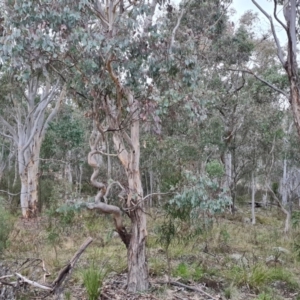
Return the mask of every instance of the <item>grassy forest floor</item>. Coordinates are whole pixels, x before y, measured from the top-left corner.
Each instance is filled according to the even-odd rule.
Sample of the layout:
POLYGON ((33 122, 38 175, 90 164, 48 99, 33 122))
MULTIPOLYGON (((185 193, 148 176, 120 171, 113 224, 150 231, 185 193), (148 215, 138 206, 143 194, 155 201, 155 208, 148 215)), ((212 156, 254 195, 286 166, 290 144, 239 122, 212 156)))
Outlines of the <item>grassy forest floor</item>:
MULTIPOLYGON (((67 263, 87 237, 91 236, 94 240, 80 258, 64 290, 65 299, 97 299, 97 293, 93 296, 93 290, 97 289, 98 281, 103 282, 99 299, 226 299, 245 300, 249 299, 270 300, 288 299, 300 300, 300 228, 293 228, 289 235, 283 235, 284 217, 280 211, 275 208, 273 210, 257 209, 257 224, 254 226, 249 223, 250 212, 247 207, 240 210, 234 215, 228 214, 218 218, 211 229, 183 242, 174 241, 166 251, 158 242, 157 228, 163 219, 156 210, 151 213, 157 218, 148 217, 149 236, 147 242, 148 260, 151 279, 151 288, 147 294, 129 295, 125 293, 126 275, 126 249, 113 230, 111 217, 89 212, 60 216, 49 214, 30 222, 24 220, 16 219, 9 238, 9 245, 2 255, 0 267, 6 268, 6 274, 18 271, 29 279, 43 283, 44 278, 47 282, 52 282, 61 268, 67 263), (163 284, 169 279, 203 291, 209 295, 180 286, 163 284), (45 268, 51 274, 46 278, 45 268)), ((40 290, 28 286, 19 289, 17 299, 42 299, 46 294, 40 290)), ((1 297, 4 286, 0 284, 0 299, 9 299, 1 297)))

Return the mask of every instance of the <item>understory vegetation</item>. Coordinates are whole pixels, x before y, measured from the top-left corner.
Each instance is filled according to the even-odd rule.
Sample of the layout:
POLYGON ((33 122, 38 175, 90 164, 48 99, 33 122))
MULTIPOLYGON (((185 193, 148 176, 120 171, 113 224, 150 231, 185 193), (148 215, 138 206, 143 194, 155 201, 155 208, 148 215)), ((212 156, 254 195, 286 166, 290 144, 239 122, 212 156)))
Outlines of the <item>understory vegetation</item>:
POLYGON ((298 61, 300 10, 296 0, 276 0, 264 5, 255 0, 249 0, 256 11, 246 11, 234 23, 234 0, 42 0, 38 1, 0 0, 0 299, 13 300, 46 299, 127 300, 225 299, 242 300, 300 300, 300 83, 298 61), (257 28, 266 21, 269 27, 263 32, 257 28), (269 12, 268 4, 272 4, 272 17, 269 12))
MULTIPOLYGON (((282 235, 282 225, 285 217, 277 207, 257 209, 257 224, 253 227, 249 222, 250 210, 248 206, 241 205, 235 214, 226 213, 210 220, 210 226, 206 226, 200 216, 198 220, 202 227, 195 234, 189 234, 190 228, 184 223, 174 221, 174 232, 166 229, 164 213, 161 209, 149 209, 149 220, 147 246, 147 255, 152 287, 148 293, 160 299, 176 299, 174 295, 180 295, 181 291, 175 291, 171 287, 160 283, 166 279, 178 281, 188 285, 204 287, 207 292, 215 296, 219 295, 224 299, 300 299, 298 293, 300 285, 299 278, 300 254, 298 242, 300 234, 300 230, 296 225, 289 235, 282 235)), ((15 263, 15 270, 27 260, 22 269, 23 275, 27 275, 33 280, 39 280, 44 270, 33 271, 34 262, 30 261, 40 259, 49 274, 48 283, 73 255, 87 236, 91 236, 94 240, 82 256, 64 290, 65 299, 98 299, 101 291, 105 292, 115 285, 110 280, 126 273, 127 269, 126 258, 127 254, 126 249, 111 226, 111 217, 83 211, 76 213, 54 213, 50 210, 35 221, 16 220, 12 228, 7 228, 8 237, 1 234, 1 243, 6 244, 6 250, 2 249, 2 259, 11 267, 15 263)), ((32 299, 42 292, 30 288, 18 293, 18 299, 32 299)), ((193 299, 193 291, 185 295, 193 299)))

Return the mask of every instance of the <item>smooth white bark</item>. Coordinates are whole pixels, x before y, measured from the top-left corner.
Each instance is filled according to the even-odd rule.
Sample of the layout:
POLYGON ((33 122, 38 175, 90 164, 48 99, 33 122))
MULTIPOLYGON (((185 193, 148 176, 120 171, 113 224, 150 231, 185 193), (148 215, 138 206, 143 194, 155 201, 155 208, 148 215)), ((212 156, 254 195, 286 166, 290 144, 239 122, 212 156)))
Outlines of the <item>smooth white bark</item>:
POLYGON ((21 190, 20 201, 23 217, 27 218, 34 217, 37 213, 38 191, 38 179, 39 159, 41 144, 49 124, 57 113, 65 96, 66 87, 63 88, 59 95, 59 83, 58 81, 51 87, 49 83, 42 85, 37 77, 29 79, 27 88, 24 93, 25 100, 12 98, 13 105, 12 110, 13 117, 7 120, 0 116, 0 121, 14 140, 17 151, 18 172, 21 180, 21 190), (45 114, 49 111, 49 104, 56 100, 55 107, 51 109, 49 115, 45 114))

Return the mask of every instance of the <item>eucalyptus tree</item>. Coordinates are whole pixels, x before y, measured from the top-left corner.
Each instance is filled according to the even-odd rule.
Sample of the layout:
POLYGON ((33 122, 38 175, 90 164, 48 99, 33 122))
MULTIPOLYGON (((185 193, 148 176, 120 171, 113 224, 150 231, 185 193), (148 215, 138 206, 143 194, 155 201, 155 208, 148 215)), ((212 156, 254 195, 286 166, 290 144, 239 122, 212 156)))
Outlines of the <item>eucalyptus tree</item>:
MULTIPOLYGON (((91 180, 92 184, 99 189, 95 203, 86 203, 88 208, 102 211, 113 215, 116 227, 128 250, 128 291, 133 292, 147 289, 149 285, 145 247, 147 233, 145 207, 145 201, 150 197, 143 195, 140 170, 140 140, 141 124, 160 134, 160 117, 157 113, 157 107, 167 109, 172 105, 183 104, 190 108, 196 98, 197 92, 194 88, 198 85, 201 68, 197 63, 199 43, 207 25, 211 34, 219 34, 219 25, 223 12, 222 1, 213 1, 210 7, 206 1, 200 1, 205 13, 207 6, 214 19, 209 18, 193 33, 181 31, 181 39, 176 35, 182 21, 189 22, 188 14, 185 5, 196 5, 199 1, 186 1, 181 7, 181 12, 175 15, 169 27, 163 26, 165 18, 155 16, 156 8, 162 8, 165 1, 132 1, 128 0, 94 1, 81 0, 75 1, 43 1, 36 3, 17 1, 14 6, 7 6, 15 23, 13 34, 15 39, 19 39, 16 46, 7 49, 21 52, 24 41, 37 47, 27 53, 34 70, 41 69, 43 76, 47 82, 47 73, 57 74, 59 78, 67 83, 72 95, 77 97, 90 106, 90 111, 85 115, 94 121, 94 129, 90 142, 91 151, 88 156, 88 162, 93 169, 91 180), (104 155, 117 158, 123 167, 123 173, 127 182, 122 183, 98 178, 100 165, 104 155), (122 207, 131 221, 131 228, 128 232, 123 224, 121 207, 109 203, 109 192, 113 183, 121 188, 120 198, 122 207), (105 141, 109 137, 114 145, 114 153, 110 153, 105 147, 105 141), (187 39, 187 43, 179 44, 187 39), (17 26, 18 19, 21 23, 17 26)), ((54 95, 58 86, 52 83, 49 92, 54 95)), ((29 68, 31 76, 40 74, 29 68)), ((167 7, 168 14, 172 14, 170 3, 167 7)), ((197 17, 194 12, 193 19, 197 17)))
POLYGON ((147 234, 146 221, 144 206, 147 196, 144 197, 140 173, 140 120, 148 117, 159 122, 155 112, 155 102, 150 98, 151 88, 148 83, 147 64, 149 58, 155 54, 154 49, 159 46, 157 25, 153 22, 155 10, 159 3, 154 1, 82 1, 63 3, 60 9, 68 12, 69 19, 64 20, 64 34, 63 41, 64 63, 70 67, 62 72, 55 67, 58 72, 71 86, 75 86, 90 104, 92 109, 85 115, 94 121, 94 129, 90 141, 91 151, 88 156, 88 162, 94 171, 91 177, 91 183, 100 190, 95 199, 95 203, 87 203, 87 208, 96 209, 113 215, 117 231, 128 249, 128 291, 132 292, 146 290, 149 285, 145 246, 147 234), (123 184, 114 181, 105 183, 105 178, 98 179, 99 169, 103 155, 113 156, 117 157, 124 168, 124 174, 128 181, 123 184), (121 199, 123 208, 131 220, 131 228, 129 233, 123 225, 121 209, 116 205, 109 204, 108 194, 113 183, 121 187, 122 195, 121 199), (112 139, 116 153, 108 153, 104 145, 107 137, 112 139))
POLYGON ((2 13, 3 18, 2 25, 2 34, 0 38, 0 50, 2 61, 1 76, 6 79, 5 105, 1 106, 0 122, 4 129, 1 134, 14 142, 17 151, 18 171, 21 182, 20 200, 23 217, 28 218, 36 216, 37 212, 38 196, 37 190, 38 182, 39 156, 42 141, 49 124, 57 113, 65 96, 66 87, 61 88, 60 80, 52 77, 48 67, 49 61, 53 58, 53 54, 49 54, 52 49, 54 36, 52 36, 42 18, 36 20, 34 15, 28 15, 28 11, 34 10, 34 3, 18 1, 13 3, 6 1, 2 13))
POLYGON ((277 53, 277 57, 281 66, 285 70, 289 83, 289 91, 284 90, 277 86, 267 81, 263 77, 255 75, 257 78, 276 90, 289 100, 293 114, 294 120, 299 137, 300 137, 300 92, 299 77, 297 57, 297 45, 299 37, 298 33, 299 21, 299 6, 296 0, 274 0, 274 8, 273 13, 271 16, 257 1, 253 0, 252 1, 261 12, 269 21, 276 47, 277 53), (275 20, 284 31, 285 31, 288 42, 287 43, 287 56, 283 49, 274 25, 275 20), (283 9, 284 22, 278 16, 279 10, 278 5, 283 5, 283 9))
MULTIPOLYGON (((200 77, 202 67, 197 67, 197 43, 194 36, 186 33, 184 38, 189 41, 181 45, 177 33, 181 25, 181 19, 188 21, 188 12, 184 9, 195 2, 191 1, 185 2, 178 13, 174 11, 173 21, 166 25, 164 16, 156 17, 155 12, 158 7, 163 8, 163 1, 97 1, 93 2, 83 1, 80 20, 75 28, 66 31, 67 60, 77 67, 69 71, 72 77, 82 83, 82 87, 92 101, 89 116, 94 120, 95 130, 90 142, 91 150, 87 159, 94 170, 91 181, 100 190, 96 198, 96 203, 86 205, 90 208, 113 214, 117 231, 128 248, 128 291, 144 290, 148 288, 148 276, 145 252, 145 242, 147 234, 145 208, 145 202, 151 195, 143 195, 140 169, 140 134, 142 129, 159 134, 163 112, 172 106, 180 104, 190 106, 196 96, 195 88, 200 77), (127 184, 116 182, 107 183, 97 178, 102 155, 117 156, 124 168, 127 184), (120 196, 123 208, 131 220, 131 228, 130 233, 124 228, 119 207, 107 202, 111 184, 117 184, 122 190, 120 196), (115 153, 107 153, 104 143, 107 136, 112 137, 115 153)), ((203 24, 207 26, 217 25, 220 16, 216 15, 209 25, 203 24)), ((221 6, 220 1, 214 1, 211 11, 221 6)), ((173 8, 168 4, 166 14, 173 14, 173 8)), ((204 8, 208 3, 200 1, 204 8)))

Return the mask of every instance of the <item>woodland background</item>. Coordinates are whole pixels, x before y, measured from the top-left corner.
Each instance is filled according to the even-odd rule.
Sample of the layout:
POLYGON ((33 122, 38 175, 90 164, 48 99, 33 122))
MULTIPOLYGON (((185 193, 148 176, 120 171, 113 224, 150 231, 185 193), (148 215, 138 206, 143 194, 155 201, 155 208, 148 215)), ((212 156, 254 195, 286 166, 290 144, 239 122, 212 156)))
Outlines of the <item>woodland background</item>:
POLYGON ((245 13, 237 25, 230 21, 230 1, 183 0, 179 5, 164 0, 32 1, 0 1, 0 64, 0 299, 39 299, 49 293, 57 299, 299 299, 300 228, 300 163, 299 159, 300 105, 297 53, 299 14, 297 1, 274 1, 274 12, 245 13), (50 283, 88 236, 94 240, 59 287, 50 283), (283 10, 285 20, 275 23, 287 32, 288 45, 280 45, 274 25, 279 10, 283 10), (260 20, 269 20, 270 31, 260 34, 253 29, 260 20), (39 283, 50 291, 35 286, 32 282, 39 283))

